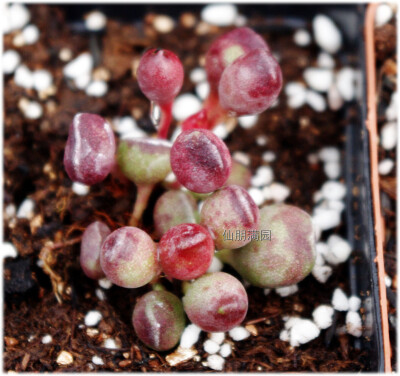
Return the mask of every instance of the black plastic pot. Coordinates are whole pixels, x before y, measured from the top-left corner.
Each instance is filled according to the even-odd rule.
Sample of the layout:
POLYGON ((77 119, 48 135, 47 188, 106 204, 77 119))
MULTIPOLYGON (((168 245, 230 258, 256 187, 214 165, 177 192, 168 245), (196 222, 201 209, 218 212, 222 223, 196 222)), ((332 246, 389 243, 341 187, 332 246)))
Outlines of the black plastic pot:
MULTIPOLYGON (((383 344, 377 270, 374 260, 376 256, 374 232, 373 211, 371 198, 368 132, 365 125, 367 115, 365 81, 365 49, 363 35, 365 5, 347 4, 328 5, 308 4, 238 4, 241 13, 249 17, 256 15, 265 19, 258 31, 278 30, 287 33, 310 24, 313 17, 320 12, 332 18, 340 28, 344 39, 344 43, 338 57, 344 65, 350 65, 359 70, 363 81, 360 99, 347 105, 341 110, 344 118, 348 120, 345 136, 343 169, 348 191, 346 216, 347 237, 354 250, 351 259, 348 264, 351 294, 362 297, 364 311, 363 315, 364 335, 359 339, 354 339, 354 347, 368 350, 369 358, 368 370, 379 372, 384 372, 383 344)), ((186 11, 200 11, 205 4, 136 4, 124 5, 86 4, 82 5, 70 4, 64 8, 71 25, 78 31, 84 30, 82 23, 82 15, 93 9, 99 9, 109 17, 129 23, 140 19, 149 12, 165 13, 175 17, 186 11)))

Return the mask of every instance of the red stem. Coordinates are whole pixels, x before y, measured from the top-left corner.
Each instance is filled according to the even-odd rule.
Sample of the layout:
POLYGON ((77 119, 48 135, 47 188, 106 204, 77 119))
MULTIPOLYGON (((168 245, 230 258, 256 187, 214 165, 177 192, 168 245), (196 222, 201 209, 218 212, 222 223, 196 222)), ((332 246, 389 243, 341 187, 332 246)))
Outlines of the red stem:
POLYGON ((137 227, 141 220, 143 212, 146 208, 151 194, 155 185, 156 184, 137 184, 137 194, 136 199, 131 217, 129 222, 129 226, 137 227))
POLYGON ((161 105, 160 104, 161 115, 160 124, 158 132, 158 137, 161 139, 166 139, 167 137, 172 118, 172 108, 173 102, 165 104, 161 105))

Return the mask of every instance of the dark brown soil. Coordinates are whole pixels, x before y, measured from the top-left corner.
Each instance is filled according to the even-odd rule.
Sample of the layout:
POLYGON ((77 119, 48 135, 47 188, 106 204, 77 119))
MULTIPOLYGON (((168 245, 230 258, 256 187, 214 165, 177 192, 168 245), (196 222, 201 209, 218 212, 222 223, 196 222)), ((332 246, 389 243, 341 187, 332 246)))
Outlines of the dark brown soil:
MULTIPOLYGON (((212 40, 224 30, 212 26, 205 34, 199 35, 198 14, 195 27, 185 28, 180 22, 173 34, 158 35, 151 26, 152 15, 148 15, 143 23, 125 25, 109 19, 106 33, 97 37, 101 47, 99 65, 110 71, 109 90, 106 96, 95 99, 75 90, 62 76, 63 62, 57 57, 63 47, 71 48, 74 56, 89 49, 90 36, 72 31, 64 18, 63 9, 53 6, 30 6, 33 22, 41 29, 41 39, 36 45, 17 48, 30 69, 46 68, 50 70, 55 78, 58 93, 44 100, 45 114, 40 120, 26 120, 17 107, 20 97, 37 98, 37 93, 17 87, 10 76, 5 79, 5 105, 6 113, 4 130, 5 204, 14 203, 17 207, 27 196, 35 200, 35 217, 31 220, 5 220, 5 239, 16 246, 20 256, 16 259, 6 259, 5 267, 4 369, 8 371, 142 371, 166 372, 173 371, 212 371, 201 364, 205 355, 200 342, 196 345, 201 361, 192 360, 171 368, 165 360, 166 353, 157 353, 143 346, 135 335, 130 320, 136 297, 147 291, 148 287, 132 290, 115 287, 104 291, 106 299, 100 301, 96 295, 97 283, 85 277, 79 266, 79 239, 86 226, 96 219, 105 221, 114 229, 127 223, 134 200, 135 185, 118 181, 110 177, 91 188, 89 195, 81 197, 72 192, 71 183, 63 168, 62 161, 68 126, 74 114, 81 111, 97 113, 108 118, 133 114, 143 128, 149 127, 148 112, 149 105, 141 93, 131 71, 132 63, 148 46, 160 46, 174 50, 184 63, 186 75, 183 92, 194 90, 187 73, 204 62, 204 53, 212 40), (82 326, 85 313, 94 309, 101 311, 103 317, 97 331, 82 326), (71 353, 74 359, 69 366, 61 366, 55 361, 62 350, 71 353), (102 347, 106 338, 113 338, 120 347, 117 351, 102 347), (105 361, 103 366, 92 365, 93 355, 98 355, 105 361), (41 339, 48 333, 54 338, 51 344, 43 345, 41 339), (36 266, 39 258, 44 267, 36 266)), ((242 342, 235 342, 233 354, 226 359, 225 371, 283 371, 356 372, 369 369, 368 351, 355 350, 352 337, 345 334, 335 336, 335 328, 344 324, 344 315, 336 315, 336 325, 325 331, 316 340, 295 349, 279 339, 283 316, 297 314, 308 318, 316 306, 330 302, 333 289, 339 286, 349 293, 347 266, 338 267, 326 284, 321 285, 311 276, 299 284, 299 293, 284 299, 273 293, 265 297, 261 289, 248 288, 250 307, 245 323, 253 322, 258 334, 242 342)), ((311 212, 313 206, 312 195, 326 179, 320 164, 310 165, 306 157, 327 144, 343 148, 345 122, 341 112, 316 113, 306 106, 296 110, 288 108, 283 93, 278 106, 263 114, 254 128, 247 130, 238 127, 227 141, 232 152, 239 150, 250 153, 252 170, 262 164, 261 155, 266 150, 275 151, 277 159, 273 164, 276 180, 292 188, 289 202, 311 212), (267 146, 257 146, 256 135, 267 135, 267 146)), ((280 56, 285 82, 301 79, 303 67, 315 64, 317 47, 301 48, 294 45, 291 33, 264 33, 265 38, 280 56)), ((12 35, 5 35, 5 49, 12 48, 12 35)), ((162 192, 161 188, 155 191, 152 201, 162 192)))

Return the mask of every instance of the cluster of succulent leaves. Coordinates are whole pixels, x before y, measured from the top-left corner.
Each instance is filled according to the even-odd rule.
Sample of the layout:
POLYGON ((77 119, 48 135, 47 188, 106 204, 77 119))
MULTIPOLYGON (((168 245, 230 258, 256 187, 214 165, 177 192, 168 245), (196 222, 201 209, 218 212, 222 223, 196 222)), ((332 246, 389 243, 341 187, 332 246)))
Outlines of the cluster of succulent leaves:
POLYGON ((206 68, 211 90, 202 110, 182 123, 182 132, 173 143, 165 139, 170 125, 172 104, 182 85, 184 72, 179 58, 169 50, 151 49, 145 52, 138 67, 137 77, 140 88, 153 105, 160 109, 161 115, 157 123, 158 136, 121 140, 117 149, 113 132, 106 120, 97 115, 82 113, 75 116, 71 125, 64 157, 65 168, 71 180, 90 185, 102 182, 110 172, 116 174, 120 172, 137 186, 137 195, 135 205, 129 225, 112 231, 106 224, 97 221, 88 226, 82 237, 80 261, 83 270, 88 277, 95 279, 106 277, 116 285, 127 288, 137 288, 151 283, 154 289, 137 300, 132 319, 136 334, 148 346, 161 352, 177 345, 185 325, 185 315, 203 330, 211 332, 227 331, 243 322, 248 308, 248 299, 245 288, 237 278, 225 272, 207 273, 215 256, 228 263, 248 282, 259 287, 275 287, 293 284, 301 280, 311 271, 314 261, 314 236, 310 215, 297 208, 286 205, 270 205, 259 209, 247 191, 252 173, 247 167, 232 160, 226 144, 210 130, 226 117, 260 113, 269 107, 276 99, 281 89, 282 79, 280 68, 264 40, 250 28, 238 28, 222 36, 211 45, 206 57, 206 68), (149 234, 140 228, 142 215, 154 186, 161 183, 166 190, 157 200, 153 212, 154 233, 149 234), (165 277, 183 281, 184 293, 182 300, 160 286, 160 278, 165 277), (267 228, 272 234, 271 240, 261 240, 246 235, 267 228), (164 180, 172 171, 176 177, 176 183, 168 183, 164 180), (247 234, 238 238, 227 238, 226 233, 247 234), (200 199, 204 201, 200 211, 196 202, 200 199))

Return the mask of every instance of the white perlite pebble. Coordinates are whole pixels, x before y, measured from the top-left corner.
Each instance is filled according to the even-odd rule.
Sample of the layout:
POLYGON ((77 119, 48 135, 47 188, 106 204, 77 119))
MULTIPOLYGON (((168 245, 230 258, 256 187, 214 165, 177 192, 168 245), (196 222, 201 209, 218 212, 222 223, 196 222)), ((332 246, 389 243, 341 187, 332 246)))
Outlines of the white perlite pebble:
POLYGON ((238 117, 238 121, 240 126, 245 129, 249 129, 256 125, 256 124, 258 120, 258 115, 248 115, 246 116, 242 116, 238 117))
POLYGON ((229 336, 235 341, 240 341, 245 339, 249 337, 250 336, 250 332, 248 330, 241 326, 237 326, 229 331, 229 336))
POLYGON ((35 202, 31 199, 28 198, 24 200, 20 205, 17 212, 17 218, 19 218, 32 219, 34 215, 35 202))
POLYGON ((251 182, 252 186, 259 187, 260 187, 271 184, 274 178, 274 174, 272 168, 268 166, 260 166, 256 171, 255 175, 251 178, 251 182))
POLYGON ((326 283, 326 282, 332 274, 333 271, 331 267, 327 265, 319 265, 315 264, 312 270, 312 274, 317 281, 321 283, 326 283))
POLYGON ((324 97, 320 94, 312 90, 307 90, 306 93, 306 103, 313 109, 317 112, 321 112, 325 111, 326 107, 326 101, 324 97))
POLYGON ((13 73, 20 63, 21 62, 21 58, 18 52, 14 50, 8 50, 3 53, 2 61, 2 65, 3 73, 5 74, 9 74, 13 73))
POLYGON ((208 367, 212 369, 217 371, 221 371, 224 369, 224 365, 225 361, 224 358, 218 355, 211 355, 207 357, 207 363, 208 367))
POLYGON ((318 155, 321 161, 326 162, 339 162, 340 160, 340 151, 338 148, 334 147, 323 147, 318 153, 318 155))
POLYGON ((378 27, 382 26, 389 22, 393 16, 393 11, 390 5, 386 4, 379 4, 376 10, 375 15, 375 25, 378 27))
POLYGON ((27 25, 22 31, 22 36, 26 45, 31 45, 35 43, 39 40, 40 32, 36 25, 27 25))
POLYGON ((313 31, 314 39, 318 46, 327 52, 333 54, 337 52, 341 48, 342 44, 342 39, 341 32, 332 20, 328 17, 320 14, 315 16, 312 22, 313 31))
POLYGON ((51 73, 49 71, 45 70, 38 70, 33 72, 33 88, 37 90, 38 91, 42 91, 47 89, 51 86, 53 82, 53 78, 51 73))
POLYGON ((217 332, 213 333, 210 333, 210 339, 219 345, 221 345, 225 339, 225 333, 223 332, 217 332))
POLYGON ((336 181, 327 181, 322 185, 321 190, 323 197, 327 199, 328 200, 340 200, 344 198, 346 194, 346 188, 344 184, 336 181))
POLYGON ((288 96, 292 96, 297 94, 301 92, 304 92, 306 88, 302 82, 296 82, 292 81, 294 82, 288 82, 285 86, 285 94, 288 96))
POLYGON ((385 284, 387 287, 391 287, 392 283, 392 279, 387 275, 385 275, 385 284))
MULTIPOLYGON (((223 269, 223 264, 218 258, 214 256, 212 260, 212 262, 210 266, 207 271, 207 273, 219 272, 220 271, 223 269)), ((200 209, 199 210, 200 212, 200 209)))
POLYGON ((271 198, 276 202, 280 203, 284 201, 289 197, 290 193, 290 188, 285 185, 281 183, 274 182, 269 186, 271 198))
POLYGON ((194 69, 190 72, 190 76, 189 76, 191 81, 196 84, 203 82, 207 80, 207 76, 206 72, 204 68, 199 67, 194 69))
POLYGON ((11 31, 23 28, 29 21, 30 19, 30 13, 28 9, 25 5, 16 3, 9 6, 6 13, 3 17, 7 17, 8 25, 10 31, 11 31))
POLYGON ((96 288, 95 293, 97 297, 100 301, 104 301, 106 298, 106 296, 103 290, 99 289, 97 289, 96 288))
POLYGON ((120 134, 125 134, 133 131, 137 128, 137 124, 135 120, 130 116, 125 116, 123 117, 114 119, 113 123, 115 131, 120 134))
POLYGON ((235 19, 234 26, 238 27, 242 27, 246 26, 248 21, 246 16, 242 15, 243 14, 238 14, 236 18, 235 19))
POLYGON ((66 351, 61 351, 56 360, 56 362, 60 365, 68 365, 72 364, 74 360, 72 354, 66 351))
POLYGON ((100 97, 104 96, 107 92, 108 90, 108 86, 106 82, 101 80, 97 80, 92 82, 87 86, 86 90, 86 94, 90 96, 96 97, 100 97))
POLYGON ((71 60, 72 56, 72 51, 68 48, 62 48, 60 51, 58 56, 60 60, 66 62, 70 60, 71 60))
POLYGON ((319 201, 323 200, 323 196, 321 191, 320 190, 313 192, 313 202, 316 203, 321 202, 319 201))
POLYGON ((191 94, 182 94, 176 98, 173 105, 172 112, 174 118, 179 121, 182 121, 201 110, 201 101, 195 95, 191 94))
POLYGON ((249 194, 256 204, 258 206, 262 205, 264 202, 264 197, 263 193, 260 189, 252 187, 248 191, 249 194))
POLYGON ((339 163, 337 162, 328 162, 324 164, 324 171, 328 178, 333 180, 339 178, 341 173, 341 167, 339 163))
POLYGON ((85 73, 80 75, 74 79, 75 86, 79 89, 82 90, 86 89, 90 82, 91 82, 91 78, 90 73, 85 73))
POLYGON ((232 348, 230 344, 229 343, 225 343, 221 346, 219 354, 223 357, 225 358, 231 355, 232 351, 232 348))
POLYGON ((213 130, 212 129, 213 133, 223 140, 227 138, 229 134, 225 125, 226 124, 218 124, 213 130))
POLYGON ((350 101, 354 99, 355 93, 355 81, 356 77, 355 72, 352 68, 348 67, 343 67, 336 75, 336 85, 339 92, 342 97, 345 101, 350 101))
POLYGON ((276 156, 274 152, 270 151, 269 151, 262 153, 262 160, 268 163, 272 162, 276 160, 276 156))
POLYGON ((232 158, 238 162, 244 164, 245 166, 249 166, 250 164, 250 158, 248 154, 238 151, 237 151, 233 153, 232 158))
POLYGON ((334 312, 334 309, 329 305, 321 305, 314 309, 314 310, 312 314, 313 319, 317 326, 321 329, 326 329, 332 325, 332 320, 334 312))
POLYGON ((311 36, 309 32, 307 30, 303 29, 298 29, 294 34, 293 39, 295 43, 296 44, 303 47, 304 46, 308 46, 311 42, 311 36))
POLYGON ((109 280, 106 278, 101 278, 103 279, 99 279, 98 282, 99 286, 103 288, 104 289, 110 289, 113 285, 113 283, 109 280))
POLYGON ((43 345, 44 344, 48 344, 52 342, 52 336, 48 334, 44 336, 43 336, 41 341, 43 345))
POLYGON ((289 333, 289 331, 285 329, 280 332, 279 337, 280 340, 285 342, 289 342, 290 338, 289 333))
POLYGON ((93 311, 89 311, 86 315, 84 319, 85 325, 90 327, 98 325, 102 318, 102 314, 98 311, 94 310, 93 311))
POLYGON ((388 175, 392 170, 394 166, 394 161, 391 159, 388 158, 383 160, 378 164, 378 171, 380 175, 388 175))
POLYGON ((295 322, 290 331, 290 346, 296 347, 300 345, 308 342, 318 337, 320 333, 319 329, 315 323, 308 319, 300 319, 295 322))
POLYGON ((316 259, 315 264, 318 265, 324 265, 325 263, 325 257, 329 251, 329 248, 327 244, 323 242, 317 242, 315 247, 316 251, 316 259))
POLYGON ((13 243, 7 242, 5 242, 1 244, 1 255, 3 258, 12 257, 10 258, 15 258, 18 256, 18 252, 16 248, 13 243))
POLYGON ((325 256, 325 258, 329 264, 336 265, 345 262, 349 257, 352 251, 351 247, 348 241, 333 233, 328 239, 328 243, 329 251, 325 256))
POLYGON ((356 312, 360 309, 361 305, 361 298, 353 295, 354 296, 350 296, 349 301, 349 310, 355 312, 356 312))
POLYGON ((328 103, 329 108, 333 111, 337 111, 338 110, 343 106, 344 102, 342 97, 336 85, 337 84, 332 84, 328 91, 327 97, 328 103))
POLYGON ((109 338, 104 341, 103 346, 108 349, 118 349, 119 347, 114 339, 110 338, 109 338))
POLYGON ((63 69, 64 76, 68 78, 75 79, 84 74, 90 73, 92 69, 94 64, 92 55, 87 52, 81 54, 73 60, 68 63, 63 69))
POLYGON ((27 66, 23 65, 21 65, 15 70, 14 81, 16 85, 27 89, 31 89, 33 85, 33 77, 32 73, 27 66))
POLYGON ((77 182, 73 182, 72 187, 72 191, 76 194, 80 196, 84 196, 88 194, 90 190, 90 186, 77 182))
POLYGON ((208 97, 210 90, 210 86, 208 82, 202 82, 198 84, 197 84, 195 88, 196 93, 198 97, 202 100, 204 100, 208 97))
POLYGON ((155 30, 162 34, 170 33, 174 28, 175 24, 174 20, 170 17, 166 15, 157 15, 154 19, 153 24, 153 28, 154 26, 155 30))
POLYGON ((93 11, 87 15, 85 21, 85 26, 87 30, 94 31, 99 31, 105 28, 107 20, 106 16, 101 12, 99 11, 93 11))
POLYGON ((101 357, 95 355, 95 356, 92 357, 92 363, 96 365, 104 365, 104 363, 101 357))
POLYGON ((181 337, 180 342, 180 347, 185 348, 191 348, 198 341, 201 330, 199 327, 194 324, 189 324, 184 330, 181 337))
POLYGON ((256 138, 256 143, 260 146, 265 146, 267 144, 268 140, 268 138, 264 135, 258 135, 256 138))
POLYGON ((208 5, 204 7, 201 13, 201 19, 206 22, 213 25, 220 26, 228 26, 233 25, 237 16, 238 12, 237 7, 231 4, 211 4, 213 5, 208 5))
POLYGON ((347 311, 349 308, 349 303, 348 298, 341 288, 336 288, 333 293, 332 300, 332 305, 336 311, 347 311))
POLYGON ((340 212, 336 210, 326 208, 328 209, 321 209, 313 213, 312 218, 314 225, 318 226, 318 227, 321 231, 325 231, 329 229, 336 227, 340 224, 341 220, 340 216, 340 212))
POLYGON ((14 217, 16 214, 16 208, 14 204, 10 204, 6 206, 4 210, 4 216, 6 219, 10 219, 14 217))
POLYGON ((278 288, 275 289, 276 293, 282 297, 286 297, 294 294, 298 291, 298 287, 297 284, 292 285, 278 288))
POLYGON ((209 339, 204 342, 203 347, 204 351, 208 353, 209 354, 216 354, 220 349, 220 347, 218 343, 214 342, 214 341, 209 339))
POLYGON ((381 130, 380 136, 380 140, 382 147, 386 150, 390 150, 394 149, 397 143, 397 123, 395 122, 389 122, 384 125, 381 130))
POLYGON ((24 112, 25 117, 29 119, 39 119, 43 114, 43 109, 40 103, 34 101, 30 101, 26 107, 25 107, 23 112, 24 112))
POLYGON ((350 311, 346 313, 346 329, 348 333, 356 337, 360 337, 362 334, 362 322, 360 314, 356 312, 350 311))
POLYGON ((319 161, 318 154, 314 153, 309 153, 307 157, 307 161, 311 164, 317 164, 319 161))
POLYGON ((306 103, 307 95, 307 91, 305 90, 289 96, 287 100, 287 103, 289 107, 295 109, 299 108, 305 104, 306 103))
POLYGON ((263 292, 265 296, 269 295, 272 290, 267 288, 262 290, 264 291, 263 292))
POLYGON ((332 70, 321 68, 316 68, 310 67, 312 68, 306 68, 303 73, 303 76, 308 86, 312 89, 321 92, 327 92, 331 86, 333 82, 334 76, 332 70))
POLYGON ((392 94, 390 103, 385 112, 386 119, 389 121, 396 120, 398 116, 398 108, 397 104, 398 100, 397 101, 398 95, 397 91, 396 91, 392 94))
POLYGON ((321 52, 318 54, 317 61, 317 65, 321 68, 333 69, 335 66, 335 61, 334 59, 329 53, 325 52, 321 52))

